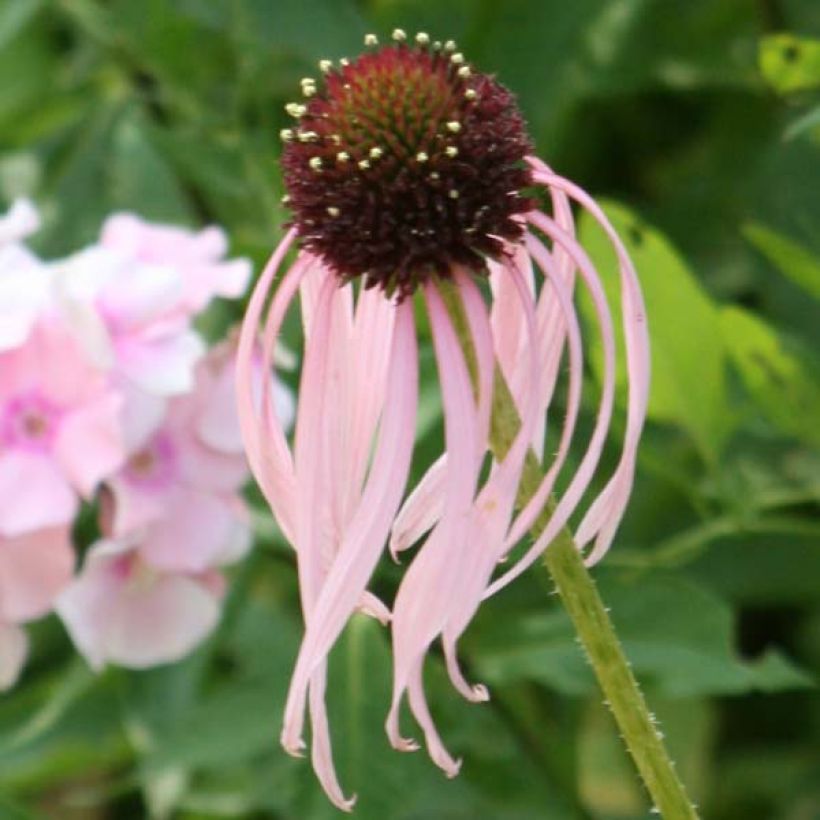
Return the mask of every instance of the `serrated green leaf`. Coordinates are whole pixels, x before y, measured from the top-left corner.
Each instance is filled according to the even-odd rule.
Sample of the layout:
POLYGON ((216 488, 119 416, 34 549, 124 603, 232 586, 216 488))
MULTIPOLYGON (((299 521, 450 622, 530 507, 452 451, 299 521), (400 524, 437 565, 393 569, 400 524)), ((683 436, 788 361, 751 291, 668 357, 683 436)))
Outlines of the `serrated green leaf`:
POLYGON ((820 40, 787 33, 769 35, 761 40, 759 54, 759 62, 762 73, 767 80, 778 92, 783 94, 815 88, 820 88, 820 40))
MULTIPOLYGON (((658 420, 676 424, 688 432, 704 457, 713 461, 718 455, 729 429, 730 421, 725 389, 725 353, 717 308, 678 252, 660 232, 643 222, 637 214, 621 204, 606 201, 602 204, 616 231, 620 234, 637 269, 644 294, 651 339, 652 375, 648 415, 658 420)), ((619 307, 617 263, 605 234, 589 216, 583 215, 580 224, 580 240, 600 272, 617 323, 619 307)), ((595 321, 590 302, 585 298, 582 303, 583 313, 592 327, 595 321)), ((600 344, 597 338, 591 344, 599 374, 601 365, 600 344)), ((623 385, 625 374, 621 365, 619 382, 623 385)))

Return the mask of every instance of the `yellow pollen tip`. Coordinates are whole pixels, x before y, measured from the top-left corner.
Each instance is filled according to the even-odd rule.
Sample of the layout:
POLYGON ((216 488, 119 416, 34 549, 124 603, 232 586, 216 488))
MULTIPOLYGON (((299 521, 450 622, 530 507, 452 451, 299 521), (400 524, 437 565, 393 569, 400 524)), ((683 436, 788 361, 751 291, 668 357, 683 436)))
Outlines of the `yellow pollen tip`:
POLYGON ((334 218, 338 217, 340 214, 340 209, 334 206, 330 206, 326 208, 328 215, 334 218))
POLYGON ((378 37, 374 34, 370 33, 365 35, 364 40, 364 45, 367 47, 374 47, 378 45, 378 37))
POLYGON ((336 157, 337 161, 341 163, 345 163, 349 161, 350 156, 346 151, 342 151, 337 153, 336 157))
POLYGON ((471 71, 469 66, 464 65, 459 68, 457 73, 460 78, 464 79, 471 77, 471 71))
POLYGON ((429 158, 427 154, 428 153, 422 152, 417 153, 416 158, 417 162, 422 163, 423 163, 427 162, 429 158))
POLYGON ((383 154, 382 149, 378 147, 374 147, 369 150, 369 155, 371 159, 376 159, 380 158, 383 154))
POLYGON ((315 171, 320 171, 322 167, 322 162, 321 158, 317 156, 318 157, 313 157, 309 160, 309 164, 311 168, 315 171))
POLYGON ((464 56, 460 52, 451 55, 450 59, 453 64, 460 65, 464 63, 464 56))
POLYGON ((473 100, 477 99, 477 94, 476 90, 471 88, 472 89, 467 89, 464 93, 464 97, 468 100, 473 100))
POLYGON ((283 141, 287 142, 292 140, 294 135, 292 129, 285 128, 280 130, 280 137, 283 141))
POLYGON ((452 40, 449 40, 444 43, 444 49, 449 52, 453 52, 456 50, 457 46, 456 42, 452 40))
POLYGON ((397 42, 404 42, 407 37, 406 33, 403 29, 397 28, 392 31, 392 39, 397 42))
POLYGON ((424 32, 420 32, 416 34, 415 39, 417 43, 422 46, 427 46, 430 42, 430 38, 428 34, 424 32))
POLYGON ((321 59, 318 64, 319 68, 322 73, 326 74, 332 70, 333 66, 333 61, 326 59, 321 59))
POLYGON ((341 57, 339 61, 340 66, 345 67, 349 66, 350 64, 349 59, 345 57, 341 57))
POLYGON ((454 189, 453 189, 448 192, 448 196, 452 199, 458 199, 459 195, 458 191, 454 189))
POLYGON ((449 121, 446 125, 447 129, 452 133, 456 133, 460 132, 461 128, 461 124, 457 121, 449 121))
POLYGON ((300 104, 291 102, 286 105, 285 108, 286 112, 291 116, 297 118, 302 116, 306 111, 306 107, 300 104))
POLYGON ((448 146, 445 150, 446 155, 451 158, 457 157, 458 153, 458 149, 454 146, 448 146))
POLYGON ((366 158, 358 162, 358 167, 363 170, 369 169, 370 167, 370 163, 366 158))

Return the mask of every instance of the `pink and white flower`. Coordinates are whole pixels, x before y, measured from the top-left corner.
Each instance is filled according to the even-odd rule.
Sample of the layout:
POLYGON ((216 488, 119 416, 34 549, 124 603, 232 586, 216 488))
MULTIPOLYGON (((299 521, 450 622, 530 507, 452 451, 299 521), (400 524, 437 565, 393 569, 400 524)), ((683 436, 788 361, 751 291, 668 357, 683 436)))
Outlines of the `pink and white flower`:
POLYGON ((34 325, 49 304, 50 282, 46 267, 21 241, 39 228, 39 215, 33 205, 27 200, 17 200, 4 217, 0 217, 0 351, 11 349, 20 345, 27 339, 34 325))
POLYGON ((141 558, 154 568, 172 572, 198 572, 236 560, 249 548, 251 536, 246 509, 238 493, 250 474, 239 434, 234 395, 227 387, 233 384, 234 360, 232 345, 226 344, 213 349, 197 366, 195 391, 188 395, 176 397, 169 402, 166 417, 148 439, 137 443, 122 468, 106 483, 112 493, 105 529, 114 539, 138 534, 141 558))
POLYGON ((110 388, 104 375, 91 365, 67 328, 57 320, 39 322, 23 346, 0 353, 0 536, 16 536, 33 530, 69 523, 78 511, 79 497, 90 498, 100 482, 120 466, 125 456, 120 426, 121 396, 110 388))
MULTIPOLYGON (((283 164, 293 226, 272 256, 251 298, 241 337, 237 375, 242 428, 251 468, 281 527, 296 549, 306 630, 286 700, 282 744, 289 753, 300 754, 306 711, 311 718, 313 767, 333 803, 346 811, 354 804, 341 790, 332 761, 324 700, 326 658, 353 611, 368 597, 366 588, 388 540, 394 553, 422 539, 393 603, 394 689, 386 726, 391 745, 402 751, 418 747, 399 732, 399 708, 406 694, 433 761, 452 777, 460 766, 442 743, 427 705, 423 685, 423 661, 432 642, 441 637, 449 675, 456 689, 471 701, 485 700, 486 688, 466 682, 457 662, 457 643, 481 602, 530 566, 578 510, 596 472, 614 410, 616 348, 613 316, 598 273, 575 236, 572 205, 585 209, 607 234, 618 261, 628 384, 627 423, 620 461, 575 528, 575 541, 593 563, 608 550, 629 498, 648 395, 648 336, 639 281, 623 245, 598 205, 582 190, 534 157, 523 120, 507 90, 422 34, 411 45, 398 29, 395 43, 329 70, 305 103, 288 106, 297 123, 283 132, 283 164), (587 291, 594 307, 604 353, 604 378, 593 432, 543 534, 497 578, 494 573, 550 502, 575 436, 583 383, 582 338, 573 298, 577 283, 587 291), (412 455, 418 393, 418 362, 414 302, 417 292, 429 318, 444 408, 445 451, 399 511, 412 455), (293 449, 269 404, 254 402, 254 366, 260 347, 266 373, 284 317, 298 293, 301 301, 305 348, 293 449), (517 514, 514 506, 528 450, 543 458, 546 423, 563 361, 568 369, 567 405, 555 455, 533 497, 517 514), (519 414, 520 428, 501 450, 495 447, 489 477, 481 479, 489 450, 496 367, 505 375, 519 414), (452 315, 456 309, 464 318, 473 356, 465 356, 452 315), (275 279, 298 236, 302 246, 275 289, 275 279), (536 188, 549 197, 552 207, 543 211, 528 192, 536 188), (489 275, 492 307, 476 281, 476 273, 489 275), (401 92, 412 87, 420 103, 401 92)), ((376 601, 382 618, 391 614, 376 601)))
POLYGON ((0 537, 0 690, 11 687, 15 682, 26 659, 28 648, 26 636, 20 625, 41 617, 50 611, 57 597, 71 579, 74 566, 74 556, 67 527, 54 527, 11 537, 0 537))
POLYGON ((108 663, 139 669, 176 661, 185 656, 210 634, 218 622, 225 581, 218 572, 211 570, 195 573, 164 572, 147 564, 132 541, 124 539, 100 541, 89 550, 82 572, 60 595, 56 608, 77 647, 93 669, 100 670, 108 663))
POLYGON ((103 226, 100 242, 102 247, 115 252, 139 264, 154 267, 170 267, 179 273, 181 290, 175 306, 176 311, 189 317, 202 311, 215 297, 238 298, 243 295, 250 281, 251 267, 247 259, 224 260, 228 248, 227 235, 215 225, 196 232, 173 225, 150 223, 131 213, 121 213, 110 216, 103 226))

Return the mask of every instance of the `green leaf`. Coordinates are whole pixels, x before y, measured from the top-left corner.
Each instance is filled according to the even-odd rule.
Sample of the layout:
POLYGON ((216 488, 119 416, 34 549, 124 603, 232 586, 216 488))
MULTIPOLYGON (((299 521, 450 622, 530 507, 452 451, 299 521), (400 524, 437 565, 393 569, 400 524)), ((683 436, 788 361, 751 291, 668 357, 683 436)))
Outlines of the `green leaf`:
MULTIPOLYGON (((660 573, 643 574, 639 577, 610 571, 600 572, 601 594, 610 606, 612 618, 639 680, 661 695, 675 698, 722 694, 738 694, 755 690, 776 691, 812 686, 812 678, 774 650, 750 661, 739 658, 734 647, 733 615, 728 605, 706 589, 684 578, 660 573)), ((481 675, 498 686, 520 679, 534 680, 572 696, 596 691, 591 673, 587 670, 571 626, 563 611, 541 612, 531 610, 513 617, 508 613, 503 630, 493 630, 486 625, 470 648, 481 675)))
POLYGON ((16 37, 34 17, 42 5, 42 0, 7 0, 0 9, 0 49, 16 37))
POLYGON ((132 210, 149 220, 190 223, 192 216, 185 194, 171 167, 157 150, 149 139, 141 113, 134 108, 124 114, 113 129, 110 163, 108 168, 111 206, 116 209, 132 210))
POLYGON ((787 127, 784 133, 785 139, 793 139, 807 132, 814 135, 816 137, 820 128, 820 105, 811 109, 799 117, 787 127))
MULTIPOLYGON (((676 424, 688 432, 705 458, 710 461, 717 458, 729 428, 729 415, 725 387, 725 353, 717 308, 678 252, 660 232, 643 222, 638 215, 623 205, 606 201, 602 204, 615 229, 623 240, 638 272, 644 294, 651 339, 652 371, 649 416, 655 419, 676 424)), ((617 325, 619 308, 617 263, 606 236, 590 216, 584 214, 580 223, 580 240, 600 272, 617 325)), ((600 376, 602 359, 600 341, 592 342, 593 358, 600 376)), ((596 321, 589 299, 583 299, 582 308, 590 326, 596 321)), ((621 365, 619 382, 623 385, 626 373, 621 365)))
POLYGON ((778 92, 783 94, 810 89, 820 88, 820 40, 787 33, 781 33, 765 37, 761 40, 759 52, 759 64, 764 77, 778 92))
POLYGON ((788 352, 774 329, 751 312, 737 306, 726 306, 721 311, 721 326, 729 355, 740 374, 747 389, 768 420, 785 432, 820 445, 820 429, 817 424, 820 413, 820 386, 798 358, 788 352))
POLYGON ((778 232, 757 223, 749 223, 743 227, 743 234, 781 273, 814 297, 820 300, 820 260, 800 244, 778 232))

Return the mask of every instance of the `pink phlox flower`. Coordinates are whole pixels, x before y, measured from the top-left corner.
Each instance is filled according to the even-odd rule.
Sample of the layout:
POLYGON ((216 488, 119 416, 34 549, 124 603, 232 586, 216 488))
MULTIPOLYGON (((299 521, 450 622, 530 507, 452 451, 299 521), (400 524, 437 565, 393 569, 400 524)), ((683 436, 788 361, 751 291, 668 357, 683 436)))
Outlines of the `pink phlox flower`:
POLYGON ((109 663, 136 669, 177 661, 189 653, 210 634, 218 622, 224 587, 222 576, 215 570, 187 573, 158 570, 147 563, 132 540, 102 540, 90 548, 81 572, 59 596, 55 607, 74 643, 93 669, 99 670, 109 663))
POLYGON ((393 695, 385 726, 392 746, 406 752, 419 745, 400 733, 399 711, 405 695, 434 762, 450 777, 461 766, 443 744, 427 705, 423 682, 424 661, 431 644, 440 638, 451 683, 469 701, 487 700, 487 687, 467 682, 458 664, 457 644, 481 603, 528 568, 593 495, 574 530, 576 543, 592 564, 608 550, 629 499, 648 396, 650 348, 639 281, 624 246, 600 208, 585 192, 535 158, 512 97, 502 86, 421 39, 411 46, 400 31, 397 43, 328 72, 322 92, 291 108, 298 128, 285 129, 283 163, 294 224, 270 259, 251 298, 242 331, 237 364, 237 388, 242 431, 252 471, 281 528, 296 550, 305 633, 288 691, 281 740, 288 753, 300 754, 306 713, 311 717, 313 767, 334 805, 350 811, 354 800, 343 795, 334 769, 324 701, 327 655, 362 598, 386 544, 393 554, 421 542, 401 581, 390 615, 394 658, 393 695), (617 258, 627 377, 626 430, 618 463, 601 491, 591 492, 615 408, 616 325, 599 275, 576 236, 572 206, 582 209, 603 229, 617 258), (400 508, 412 454, 418 395, 418 359, 414 307, 415 293, 429 320, 442 397, 446 448, 400 508), (268 376, 278 332, 298 295, 301 304, 305 349, 292 448, 270 402, 255 400, 254 366, 260 354, 268 376), (603 380, 594 426, 575 470, 568 471, 568 454, 576 436, 584 377, 582 335, 574 300, 580 287, 589 295, 603 349, 603 380), (400 112, 391 126, 367 125, 375 146, 362 148, 359 124, 347 90, 354 87, 380 111, 411 78, 449 110, 400 112), (521 424, 505 455, 489 458, 495 368, 508 382, 521 424), (473 374, 438 285, 449 279, 462 306, 474 354, 473 374), (528 453, 543 463, 544 475, 530 500, 518 511, 514 507, 528 453), (546 530, 526 549, 518 546, 561 486, 546 530), (564 367, 567 382, 565 411, 554 420, 553 398, 564 367), (274 288, 278 272, 298 236, 303 246, 274 288), (552 207, 542 210, 524 191, 533 186, 548 196, 552 207), (488 273, 492 304, 476 282, 473 271, 488 273))
POLYGON ((0 690, 10 688, 16 681, 27 656, 28 646, 25 634, 20 625, 41 617, 50 611, 58 595, 71 580, 74 564, 74 556, 67 528, 63 526, 33 531, 13 537, 0 536, 0 690))
POLYGON ((99 483, 121 465, 125 456, 120 423, 122 397, 110 387, 104 375, 90 363, 69 330, 57 319, 44 319, 33 329, 27 341, 20 347, 0 353, 0 535, 10 536, 70 522, 78 510, 79 496, 90 498, 99 483))
POLYGON ((250 546, 250 532, 247 512, 238 491, 250 475, 239 435, 234 392, 230 389, 234 376, 234 347, 228 343, 213 349, 197 366, 195 388, 191 394, 172 398, 160 426, 146 439, 136 443, 123 466, 106 484, 111 491, 110 505, 106 517, 106 532, 115 539, 138 534, 138 550, 143 560, 157 569, 176 572, 198 572, 233 561, 242 556, 250 546))
POLYGON ((99 365, 111 369, 113 377, 123 384, 139 390, 156 401, 155 415, 161 415, 164 397, 186 393, 192 389, 194 367, 205 351, 204 341, 190 325, 190 316, 177 309, 184 295, 183 279, 179 270, 170 265, 142 263, 118 251, 95 244, 53 265, 55 288, 64 312, 89 353, 99 365))
POLYGON ((175 309, 189 316, 201 312, 215 297, 238 298, 243 295, 250 281, 251 265, 248 259, 224 260, 229 245, 225 232, 214 225, 197 232, 176 226, 148 222, 131 213, 119 213, 109 217, 103 225, 100 242, 103 247, 117 252, 141 264, 173 268, 179 273, 182 287, 175 309))
POLYGON ((39 215, 31 202, 17 199, 5 216, 0 217, 0 351, 17 347, 25 341, 37 320, 47 308, 50 294, 49 279, 46 268, 40 261, 21 241, 39 228, 39 215))

